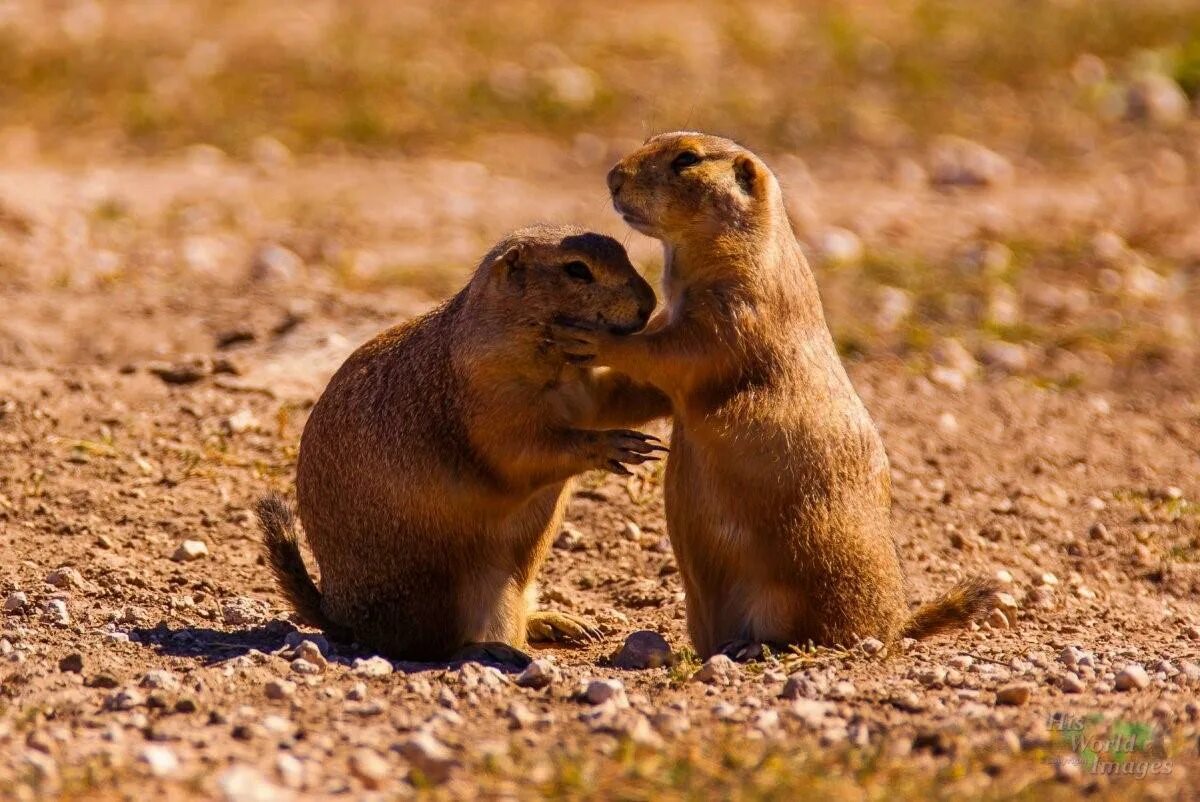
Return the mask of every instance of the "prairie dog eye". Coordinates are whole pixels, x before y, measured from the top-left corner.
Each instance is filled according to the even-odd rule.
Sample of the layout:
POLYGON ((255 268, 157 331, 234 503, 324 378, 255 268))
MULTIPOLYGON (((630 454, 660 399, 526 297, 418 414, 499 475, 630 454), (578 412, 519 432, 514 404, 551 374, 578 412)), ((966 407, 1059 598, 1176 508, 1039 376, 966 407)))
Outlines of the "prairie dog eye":
POLYGON ((594 277, 587 264, 581 261, 572 261, 564 264, 563 269, 571 278, 585 283, 593 283, 594 277))
POLYGON ((671 163, 671 169, 678 174, 685 169, 698 163, 702 160, 699 154, 689 150, 682 152, 675 157, 671 163))

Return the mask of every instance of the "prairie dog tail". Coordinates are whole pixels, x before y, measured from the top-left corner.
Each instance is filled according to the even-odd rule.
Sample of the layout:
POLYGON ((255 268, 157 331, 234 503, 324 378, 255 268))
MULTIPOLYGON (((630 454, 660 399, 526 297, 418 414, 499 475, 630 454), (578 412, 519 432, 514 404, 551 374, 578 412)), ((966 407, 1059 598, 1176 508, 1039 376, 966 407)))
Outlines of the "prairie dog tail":
POLYGON ((958 628, 981 618, 997 605, 997 594, 1001 591, 998 581, 977 577, 971 577, 961 581, 936 600, 921 606, 910 616, 901 633, 902 637, 920 639, 952 629, 958 628))
POLYGON ((327 618, 321 607, 321 594, 307 570, 299 547, 295 526, 295 518, 290 508, 278 494, 269 494, 258 501, 257 509, 265 555, 281 591, 303 622, 321 629, 336 640, 351 640, 351 632, 327 618))

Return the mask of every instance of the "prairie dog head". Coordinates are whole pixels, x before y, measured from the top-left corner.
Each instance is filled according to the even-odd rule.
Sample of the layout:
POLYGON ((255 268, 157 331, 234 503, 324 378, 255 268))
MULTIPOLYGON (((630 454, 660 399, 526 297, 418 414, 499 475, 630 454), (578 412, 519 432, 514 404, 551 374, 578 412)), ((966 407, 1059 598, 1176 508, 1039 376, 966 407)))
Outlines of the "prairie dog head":
POLYGON ((770 219, 781 204, 778 185, 772 173, 757 156, 731 140, 701 133, 675 132, 655 136, 612 168, 607 179, 614 206, 630 226, 643 233, 671 244, 678 244, 697 237, 712 238, 728 232, 753 228, 770 219))
POLYGON ((513 232, 489 251, 478 268, 474 282, 482 285, 489 299, 488 306, 518 325, 541 326, 556 320, 567 320, 618 334, 627 334, 642 330, 657 304, 654 292, 632 265, 623 246, 613 238, 573 227, 535 226, 513 232))

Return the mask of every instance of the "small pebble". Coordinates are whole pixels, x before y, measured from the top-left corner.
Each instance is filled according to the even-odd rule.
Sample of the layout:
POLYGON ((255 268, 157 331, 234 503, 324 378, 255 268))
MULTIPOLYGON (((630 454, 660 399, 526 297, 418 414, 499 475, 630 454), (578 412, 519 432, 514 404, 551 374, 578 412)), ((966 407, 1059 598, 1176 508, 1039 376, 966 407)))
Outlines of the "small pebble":
POLYGON ((173 751, 164 745, 151 744, 143 747, 139 753, 138 758, 139 762, 147 766, 153 777, 162 778, 173 775, 179 767, 179 760, 173 751))
POLYGON ((624 685, 620 680, 612 679, 596 679, 588 682, 582 695, 584 700, 591 705, 599 705, 611 700, 619 707, 628 706, 624 685))
POLYGON ((171 560, 178 562, 192 562, 207 557, 209 553, 208 547, 203 541, 195 540, 184 540, 177 548, 173 554, 171 560))
POLYGON ((7 613, 19 612, 25 609, 29 602, 28 595, 22 591, 14 591, 9 593, 5 601, 4 610, 7 613))
POLYGON ((355 658, 353 665, 353 673, 357 675, 372 678, 378 678, 388 676, 394 672, 394 668, 390 661, 380 656, 375 656, 368 658, 355 658))
POLYGON ((60 671, 77 674, 83 672, 84 662, 83 657, 80 653, 76 652, 66 656, 59 661, 58 666, 60 671))
POLYGON ((180 686, 179 679, 170 671, 159 669, 147 671, 140 681, 140 687, 151 689, 166 690, 177 690, 180 686))
POLYGON ((536 720, 536 716, 523 704, 517 701, 513 701, 508 705, 505 715, 509 722, 510 728, 516 730, 527 729, 531 727, 536 720))
POLYGON ((884 646, 883 642, 878 639, 873 638, 867 638, 861 641, 858 646, 866 655, 874 655, 883 650, 884 646))
POLYGON ((118 711, 125 711, 130 710, 145 704, 145 697, 139 692, 133 689, 126 688, 117 690, 106 699, 105 704, 106 709, 118 711))
POLYGON ((618 652, 613 655, 612 663, 615 667, 625 669, 648 669, 672 665, 675 659, 669 644, 659 633, 648 630, 641 630, 630 634, 618 652))
POLYGON ((554 548, 570 551, 580 551, 586 549, 586 539, 582 531, 576 526, 568 522, 564 522, 560 533, 553 543, 554 548))
POLYGON ((536 658, 517 676, 515 682, 519 687, 537 689, 542 689, 553 683, 558 678, 559 673, 555 666, 549 660, 542 658, 536 658))
POLYGON ((245 765, 234 765, 223 772, 216 780, 216 785, 221 794, 220 798, 229 802, 266 802, 291 798, 255 769, 245 765))
POLYGON ((66 626, 70 624, 71 618, 65 601, 61 599, 52 599, 46 602, 43 613, 43 618, 48 622, 60 626, 66 626))
POLYGON ((1125 691, 1146 688, 1150 683, 1150 678, 1145 669, 1139 664, 1132 663, 1127 665, 1118 672, 1114 679, 1114 687, 1118 690, 1125 691))
POLYGON ((70 567, 60 567, 46 576, 45 582, 54 587, 65 590, 70 588, 87 589, 88 584, 82 577, 78 570, 70 567))
POLYGON ((360 748, 351 753, 349 763, 351 773, 359 779, 368 788, 374 790, 379 788, 386 779, 390 772, 390 767, 387 761, 379 754, 373 750, 365 748, 360 748))
POLYGON ((728 684, 738 673, 737 664, 727 656, 722 654, 716 654, 709 658, 692 676, 692 680, 708 684, 728 684))
POLYGON ((322 668, 311 662, 302 658, 297 658, 291 662, 290 667, 291 671, 302 676, 310 676, 322 673, 322 668))
POLYGON ((423 779, 434 784, 440 784, 446 781, 459 762, 454 752, 439 741, 428 731, 419 731, 406 740, 397 745, 396 749, 412 766, 414 770, 419 771, 423 779))
POLYGON ((300 789, 304 782, 304 764, 300 759, 288 752, 279 752, 275 761, 276 770, 283 785, 291 789, 300 789))
POLYGON ((997 691, 996 698, 996 704, 1000 705, 1019 706, 1026 704, 1032 694, 1033 688, 1033 683, 1020 682, 1007 685, 1002 687, 997 691))
POLYGON ((328 662, 323 653, 321 647, 315 642, 307 639, 300 642, 296 648, 294 654, 295 658, 303 660, 317 667, 319 670, 323 671, 328 667, 328 662))

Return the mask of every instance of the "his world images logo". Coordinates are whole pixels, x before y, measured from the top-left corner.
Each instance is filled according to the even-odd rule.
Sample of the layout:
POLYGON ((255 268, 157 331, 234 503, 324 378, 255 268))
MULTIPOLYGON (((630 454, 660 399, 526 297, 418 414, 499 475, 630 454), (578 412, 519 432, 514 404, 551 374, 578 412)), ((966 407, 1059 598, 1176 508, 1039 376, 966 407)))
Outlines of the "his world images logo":
POLYGON ((1166 745, 1156 727, 1148 723, 1118 719, 1107 723, 1102 715, 1077 716, 1057 711, 1049 716, 1047 724, 1059 744, 1065 745, 1069 751, 1054 758, 1055 762, 1077 766, 1083 772, 1100 775, 1115 775, 1140 777, 1166 775, 1171 773, 1173 765, 1167 754, 1166 745))

